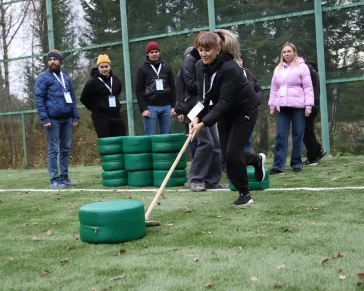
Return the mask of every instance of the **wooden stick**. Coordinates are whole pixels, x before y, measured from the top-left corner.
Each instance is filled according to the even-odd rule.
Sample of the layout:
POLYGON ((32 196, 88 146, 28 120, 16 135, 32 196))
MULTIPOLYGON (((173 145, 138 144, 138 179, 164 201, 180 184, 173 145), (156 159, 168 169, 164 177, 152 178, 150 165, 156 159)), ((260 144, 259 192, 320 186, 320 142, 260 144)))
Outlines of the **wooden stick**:
POLYGON ((146 221, 149 220, 149 217, 159 198, 162 193, 172 174, 174 170, 181 158, 189 143, 191 139, 192 135, 188 135, 188 137, 179 153, 163 181, 161 185, 147 211, 145 215, 145 219, 146 221))

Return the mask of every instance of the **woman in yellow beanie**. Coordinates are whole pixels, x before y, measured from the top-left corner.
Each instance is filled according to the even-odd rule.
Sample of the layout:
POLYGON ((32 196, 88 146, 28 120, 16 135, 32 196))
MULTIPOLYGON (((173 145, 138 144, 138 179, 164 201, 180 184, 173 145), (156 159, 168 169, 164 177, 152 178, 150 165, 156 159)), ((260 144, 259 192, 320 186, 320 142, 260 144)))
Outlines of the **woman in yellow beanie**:
POLYGON ((104 54, 98 56, 96 63, 98 67, 91 70, 91 77, 85 85, 80 100, 91 113, 94 126, 98 136, 98 138, 118 136, 126 136, 126 128, 123 120, 122 120, 120 111, 121 107, 119 99, 119 96, 122 90, 121 82, 117 76, 113 75, 111 68, 111 62, 109 56, 104 54))

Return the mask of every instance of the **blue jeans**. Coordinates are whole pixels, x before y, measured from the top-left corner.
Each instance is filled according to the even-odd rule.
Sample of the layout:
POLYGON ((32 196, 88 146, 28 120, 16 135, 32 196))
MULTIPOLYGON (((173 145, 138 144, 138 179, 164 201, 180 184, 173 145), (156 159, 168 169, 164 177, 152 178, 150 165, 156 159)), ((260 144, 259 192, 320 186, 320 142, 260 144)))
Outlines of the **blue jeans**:
POLYGON ((47 136, 48 152, 48 170, 51 181, 59 177, 64 178, 68 178, 68 165, 71 145, 72 135, 72 118, 68 118, 66 119, 50 119, 51 127, 45 128, 47 136), (60 176, 58 169, 58 154, 59 156, 60 176))
POLYGON ((144 134, 147 135, 154 135, 156 132, 156 124, 158 119, 160 129, 159 133, 162 134, 169 134, 171 130, 171 105, 167 105, 165 106, 147 106, 147 108, 151 115, 151 117, 143 117, 144 121, 144 134))
POLYGON ((286 107, 281 107, 279 112, 277 112, 277 133, 275 141, 274 156, 273 164, 272 168, 284 171, 288 149, 288 139, 291 122, 292 124, 292 150, 290 166, 294 169, 295 168, 302 168, 302 155, 303 139, 305 127, 305 109, 301 109, 286 107))
POLYGON ((252 133, 249 138, 247 143, 244 148, 244 152, 252 153, 252 143, 253 133, 252 133))

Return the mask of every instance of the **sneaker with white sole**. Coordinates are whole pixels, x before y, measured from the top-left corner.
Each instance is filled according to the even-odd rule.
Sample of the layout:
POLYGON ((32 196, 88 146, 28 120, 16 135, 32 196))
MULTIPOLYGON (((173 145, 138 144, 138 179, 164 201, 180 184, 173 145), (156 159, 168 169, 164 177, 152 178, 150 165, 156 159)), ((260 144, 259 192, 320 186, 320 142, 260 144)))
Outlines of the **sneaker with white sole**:
POLYGON ((59 182, 67 187, 70 187, 74 185, 70 180, 69 178, 61 178, 60 177, 59 182))
POLYGON ((197 192, 201 192, 206 190, 205 186, 203 182, 199 183, 200 182, 193 182, 187 181, 185 184, 185 186, 191 189, 192 191, 197 192))
POLYGON ((252 198, 251 197, 250 193, 245 194, 241 193, 240 193, 238 198, 233 204, 233 205, 238 206, 250 205, 251 204, 254 202, 252 198))
POLYGON ((259 161, 258 165, 254 165, 255 171, 255 178, 257 182, 261 182, 264 180, 265 176, 265 169, 264 167, 266 159, 266 155, 263 153, 259 153, 261 154, 258 154, 259 161))
POLYGON ((58 179, 53 179, 55 180, 51 180, 50 187, 50 188, 55 189, 61 189, 65 188, 65 185, 61 183, 60 183, 58 179))

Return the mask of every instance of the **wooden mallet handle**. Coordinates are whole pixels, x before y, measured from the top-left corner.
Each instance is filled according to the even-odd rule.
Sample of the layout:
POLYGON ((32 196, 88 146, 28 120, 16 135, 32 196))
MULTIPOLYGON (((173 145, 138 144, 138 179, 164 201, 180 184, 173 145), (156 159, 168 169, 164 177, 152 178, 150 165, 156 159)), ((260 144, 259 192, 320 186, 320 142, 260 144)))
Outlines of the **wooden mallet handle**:
POLYGON ((153 209, 157 203, 159 199, 160 195, 161 195, 173 172, 175 168, 180 160, 188 145, 191 139, 192 135, 190 134, 189 133, 188 137, 179 153, 163 181, 161 185, 154 198, 145 214, 145 220, 149 220, 149 217, 153 209))

